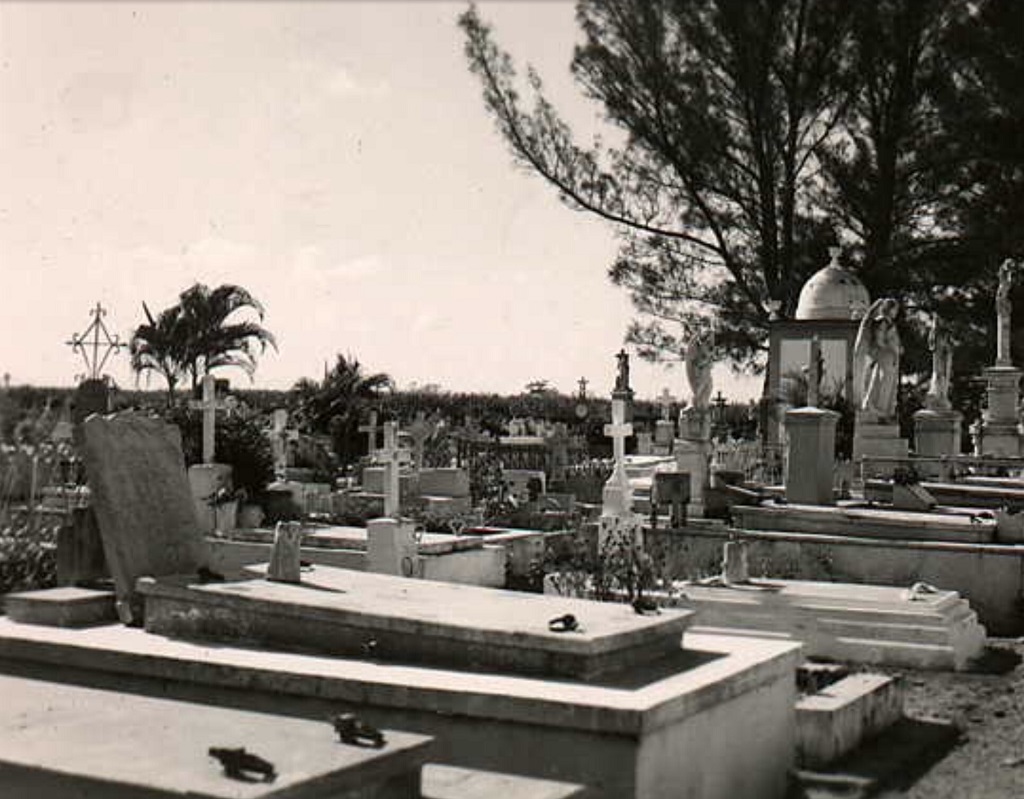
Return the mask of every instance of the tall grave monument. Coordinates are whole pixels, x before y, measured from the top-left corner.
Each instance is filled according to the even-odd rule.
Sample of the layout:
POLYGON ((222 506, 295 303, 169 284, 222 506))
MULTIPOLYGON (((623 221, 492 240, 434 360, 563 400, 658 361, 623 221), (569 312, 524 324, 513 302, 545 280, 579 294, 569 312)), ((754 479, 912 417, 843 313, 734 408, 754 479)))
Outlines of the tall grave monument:
POLYGON ((713 386, 712 378, 714 337, 709 329, 697 330, 689 340, 685 354, 686 372, 691 391, 691 405, 680 412, 679 423, 679 438, 675 443, 677 470, 690 474, 690 500, 687 510, 687 515, 704 516, 704 492, 709 480, 711 446, 710 442, 711 422, 710 404, 713 386))
POLYGON ((1006 259, 1000 267, 998 288, 996 294, 997 330, 997 349, 995 365, 984 370, 983 374, 987 384, 987 403, 979 430, 975 437, 976 454, 1000 457, 1021 455, 1021 440, 1018 422, 1019 385, 1022 372, 1013 365, 1010 346, 1012 305, 1010 296, 1017 266, 1012 260, 1006 259))
MULTIPOLYGON (((896 299, 889 297, 875 300, 861 320, 854 347, 854 393, 856 412, 853 448, 853 457, 855 464, 873 456, 888 459, 907 459, 909 449, 907 440, 900 437, 897 419, 897 399, 899 380, 899 361, 902 348, 897 325, 900 306, 896 299)), ((894 468, 893 461, 872 464, 871 469, 872 474, 890 474, 894 468)))
MULTIPOLYGON (((949 395, 952 372, 953 344, 946 326, 937 314, 933 319, 929 340, 932 356, 932 373, 928 391, 925 397, 925 407, 914 414, 914 438, 916 455, 934 458, 959 454, 961 437, 962 414, 952 408, 949 395)), ((933 461, 921 461, 917 468, 926 477, 943 477, 941 463, 933 461)))

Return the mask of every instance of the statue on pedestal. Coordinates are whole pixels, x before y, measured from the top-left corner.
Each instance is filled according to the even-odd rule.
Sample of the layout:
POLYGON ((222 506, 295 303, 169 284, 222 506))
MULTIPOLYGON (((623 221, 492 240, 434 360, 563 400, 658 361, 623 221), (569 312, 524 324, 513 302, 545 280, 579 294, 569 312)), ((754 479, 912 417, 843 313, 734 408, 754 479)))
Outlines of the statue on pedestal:
POLYGON ((896 323, 899 307, 898 301, 893 298, 884 298, 875 301, 869 308, 860 325, 854 347, 856 386, 859 391, 857 407, 864 416, 882 421, 890 421, 895 418, 898 381, 899 377, 899 358, 902 347, 896 323))
POLYGON ((948 410, 952 407, 949 398, 949 391, 951 382, 953 350, 952 343, 947 329, 940 317, 936 314, 933 319, 928 341, 929 347, 932 353, 932 373, 929 388, 925 398, 925 406, 932 410, 948 410))
POLYGON ((1011 337, 1011 323, 1012 305, 1010 297, 1010 292, 1014 278, 1015 264, 1011 259, 1006 259, 1001 265, 999 271, 999 280, 995 300, 997 316, 997 347, 996 366, 1012 366, 1010 341, 1011 337))
POLYGON ((692 395, 692 407, 699 411, 705 411, 709 408, 713 387, 712 375, 713 359, 712 343, 710 331, 702 329, 689 339, 684 356, 686 365, 686 372, 692 395))

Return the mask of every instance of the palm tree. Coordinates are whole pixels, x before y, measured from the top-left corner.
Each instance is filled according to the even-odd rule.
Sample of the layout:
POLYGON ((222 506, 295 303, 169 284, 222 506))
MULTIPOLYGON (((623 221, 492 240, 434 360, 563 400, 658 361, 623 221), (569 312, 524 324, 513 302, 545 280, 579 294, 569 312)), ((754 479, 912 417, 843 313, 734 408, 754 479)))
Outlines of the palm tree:
POLYGON ((179 296, 182 321, 187 334, 184 368, 191 378, 193 389, 197 386, 202 375, 218 367, 235 366, 242 368, 251 377, 256 367, 256 346, 262 354, 268 344, 276 349, 275 337, 259 324, 252 321, 227 321, 238 311, 248 308, 255 310, 262 322, 264 315, 264 308, 245 288, 231 284, 225 284, 211 290, 203 284, 196 283, 179 296))
POLYGON ((155 318, 144 302, 143 307, 147 320, 134 331, 129 347, 134 372, 154 371, 164 376, 168 384, 168 401, 173 404, 175 387, 183 377, 188 376, 194 390, 202 375, 213 369, 228 366, 239 366, 251 377, 256 367, 257 345, 262 353, 268 344, 276 349, 274 335, 254 321, 229 321, 229 317, 243 309, 250 308, 256 311, 262 321, 264 313, 262 305, 245 289, 237 285, 225 284, 211 290, 205 285, 196 283, 179 295, 179 303, 166 309, 155 318))
POLYGON ((393 380, 385 373, 365 374, 357 358, 338 354, 333 368, 326 372, 322 381, 305 378, 298 381, 292 389, 300 418, 309 432, 330 434, 334 442, 335 450, 344 463, 352 461, 360 453, 357 430, 361 417, 378 399, 381 392, 393 388, 393 380))
POLYGON ((175 389, 184 372, 185 348, 186 337, 183 327, 180 306, 176 305, 161 312, 155 318, 144 301, 143 307, 147 322, 139 326, 134 332, 129 345, 130 361, 132 369, 138 374, 145 372, 155 372, 163 376, 167 382, 168 406, 174 403, 175 389))

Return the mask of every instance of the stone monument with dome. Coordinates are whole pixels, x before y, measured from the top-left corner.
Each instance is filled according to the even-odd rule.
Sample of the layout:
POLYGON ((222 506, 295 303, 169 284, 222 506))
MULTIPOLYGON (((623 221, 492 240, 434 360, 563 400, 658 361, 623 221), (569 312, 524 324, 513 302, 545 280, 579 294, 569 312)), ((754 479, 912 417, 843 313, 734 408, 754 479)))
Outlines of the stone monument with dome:
POLYGON ((767 420, 767 444, 776 445, 781 442, 781 424, 786 407, 793 402, 787 384, 799 375, 814 373, 817 379, 817 389, 821 397, 842 397, 851 403, 854 399, 854 345, 861 320, 871 303, 868 291, 856 275, 840 263, 841 248, 832 247, 829 263, 809 278, 802 289, 793 319, 773 319, 770 323, 767 400, 770 408, 767 420), (814 348, 820 355, 812 367, 812 342, 820 342, 814 348))

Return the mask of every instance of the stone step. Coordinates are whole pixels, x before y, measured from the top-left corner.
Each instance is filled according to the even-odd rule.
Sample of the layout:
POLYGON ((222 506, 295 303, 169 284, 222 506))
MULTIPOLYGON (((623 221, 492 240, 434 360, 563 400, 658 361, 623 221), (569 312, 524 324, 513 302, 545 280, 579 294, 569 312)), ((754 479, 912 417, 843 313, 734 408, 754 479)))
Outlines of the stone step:
POLYGON ((109 622, 117 619, 114 592, 70 586, 7 594, 3 599, 4 610, 10 619, 20 623, 67 627, 80 627, 109 622))
POLYGON ((864 741, 879 734, 900 719, 903 714, 903 696, 898 680, 886 675, 866 673, 851 674, 821 691, 801 698, 796 703, 797 743, 797 761, 800 766, 815 768, 828 764, 856 748, 864 741))
POLYGON ((422 769, 421 793, 422 799, 501 799, 582 799, 589 794, 585 787, 578 784, 434 764, 428 764, 422 769))

